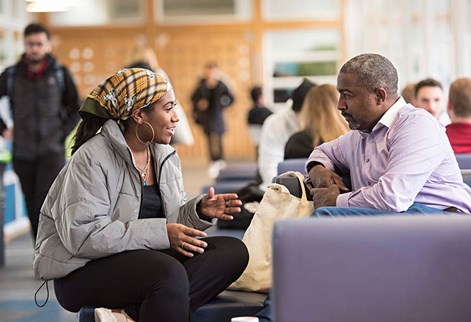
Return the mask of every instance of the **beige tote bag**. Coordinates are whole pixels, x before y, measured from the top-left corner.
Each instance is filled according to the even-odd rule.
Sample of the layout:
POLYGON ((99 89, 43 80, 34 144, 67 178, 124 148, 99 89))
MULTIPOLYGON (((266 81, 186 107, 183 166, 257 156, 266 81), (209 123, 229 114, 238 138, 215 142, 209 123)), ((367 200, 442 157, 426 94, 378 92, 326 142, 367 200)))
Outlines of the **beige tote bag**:
POLYGON ((285 186, 274 183, 269 185, 257 210, 252 220, 243 237, 243 241, 247 247, 250 256, 248 266, 239 279, 228 288, 235 290, 263 292, 268 292, 272 285, 272 235, 274 223, 278 220, 283 219, 309 217, 314 209, 313 202, 307 200, 306 190, 304 183, 304 176, 299 172, 288 172, 281 175, 297 176, 303 193, 301 198, 291 195, 289 191, 285 186))

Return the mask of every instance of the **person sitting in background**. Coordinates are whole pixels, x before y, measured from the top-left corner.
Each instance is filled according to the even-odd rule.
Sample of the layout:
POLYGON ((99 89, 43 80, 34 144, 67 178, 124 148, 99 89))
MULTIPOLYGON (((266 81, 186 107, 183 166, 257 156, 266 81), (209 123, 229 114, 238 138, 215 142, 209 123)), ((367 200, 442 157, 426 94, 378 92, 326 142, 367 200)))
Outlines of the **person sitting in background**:
POLYGON ((284 161, 284 153, 285 145, 290 136, 304 127, 304 122, 301 110, 305 97, 308 92, 315 84, 305 78, 302 83, 292 92, 292 106, 288 106, 268 117, 263 124, 262 129, 258 152, 258 169, 262 182, 260 185, 260 190, 265 190, 272 181, 273 177, 277 176, 277 169, 278 163, 284 161))
POLYGON ((450 117, 451 123, 446 128, 446 133, 453 149, 454 153, 471 153, 471 78, 459 78, 450 85, 447 110, 450 117))
POLYGON ((418 82, 415 87, 414 92, 414 98, 412 104, 416 107, 421 108, 427 111, 431 114, 444 125, 448 124, 449 120, 446 114, 443 113, 444 95, 443 88, 442 84, 438 81, 432 78, 428 78, 418 82))
MULTIPOLYGON (((232 220, 232 214, 240 212, 241 203, 236 194, 215 194, 212 187, 203 195, 187 200, 184 192, 180 161, 174 149, 168 145, 174 133, 178 117, 174 110, 175 96, 168 80, 148 70, 135 68, 121 70, 96 87, 89 95, 80 108, 82 120, 77 131, 71 159, 55 180, 42 207, 37 241, 35 246, 33 266, 36 278, 44 280, 54 279, 55 294, 61 306, 70 311, 76 312, 86 305, 119 309, 136 321, 190 321, 192 312, 216 296, 240 276, 248 262, 248 251, 240 240, 229 237, 206 238, 204 230, 212 226, 216 220, 232 220)), ((103 308, 96 308, 95 313, 96 321, 105 321, 112 312, 103 308)))
POLYGON ((285 147, 284 159, 299 158, 308 158, 314 148, 315 147, 325 142, 328 142, 344 134, 348 131, 348 125, 337 108, 338 96, 335 86, 329 84, 325 84, 310 89, 304 101, 301 112, 306 125, 304 130, 298 132, 292 135, 288 140, 285 147))
POLYGON ((273 114, 273 112, 265 106, 265 101, 262 88, 258 86, 256 86, 251 89, 251 98, 253 102, 253 105, 248 114, 247 121, 249 129, 249 133, 252 140, 258 148, 261 133, 261 129, 264 122, 266 118, 273 114))
POLYGON ((406 102, 411 104, 414 102, 415 92, 416 83, 409 83, 405 85, 401 92, 401 95, 406 102))
POLYGON ((431 114, 407 104, 397 93, 398 78, 396 69, 387 58, 376 54, 362 54, 351 59, 342 67, 337 79, 337 88, 340 94, 338 107, 349 124, 351 131, 339 138, 316 147, 306 163, 306 170, 314 187, 312 191, 313 199, 316 208, 314 216, 338 216, 361 215, 406 214, 420 213, 431 214, 471 213, 471 189, 463 181, 455 156, 443 128, 431 114), (339 174, 350 174, 353 191, 349 192, 339 174))

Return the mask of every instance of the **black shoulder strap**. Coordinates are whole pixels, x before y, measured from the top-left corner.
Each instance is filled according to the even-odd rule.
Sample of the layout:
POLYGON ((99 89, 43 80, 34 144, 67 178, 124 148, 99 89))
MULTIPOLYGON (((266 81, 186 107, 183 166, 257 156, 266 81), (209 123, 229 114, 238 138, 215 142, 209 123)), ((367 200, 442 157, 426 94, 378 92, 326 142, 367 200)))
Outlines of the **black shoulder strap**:
MULTIPOLYGON (((7 81, 7 94, 10 98, 11 97, 13 93, 14 84, 16 69, 16 65, 12 65, 14 66, 11 66, 6 69, 7 81)), ((61 93, 63 93, 65 88, 64 71, 63 67, 59 64, 55 62, 54 71, 54 76, 59 87, 61 93)))
POLYGON ((14 66, 11 66, 6 69, 7 83, 7 94, 10 98, 12 96, 13 92, 14 79, 16 71, 16 65, 12 65, 14 66))
POLYGON ((63 67, 57 62, 55 62, 54 71, 54 76, 59 87, 61 93, 63 93, 65 88, 64 71, 63 67))

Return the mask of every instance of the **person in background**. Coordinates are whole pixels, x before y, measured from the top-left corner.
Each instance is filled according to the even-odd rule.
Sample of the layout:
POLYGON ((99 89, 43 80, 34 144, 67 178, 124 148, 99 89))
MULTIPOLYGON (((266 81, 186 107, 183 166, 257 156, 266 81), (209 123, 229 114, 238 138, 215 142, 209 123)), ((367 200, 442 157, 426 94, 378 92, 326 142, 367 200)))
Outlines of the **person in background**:
POLYGON ((450 85, 447 109, 451 122, 446 128, 446 133, 453 149, 454 153, 471 153, 471 78, 458 78, 450 85))
POLYGON ((338 95, 335 86, 329 84, 325 84, 310 89, 305 99, 301 112, 305 121, 305 128, 291 136, 286 143, 284 155, 284 159, 301 158, 308 158, 314 148, 315 147, 325 142, 328 142, 344 134, 348 131, 348 126, 345 120, 337 109, 338 95))
POLYGON ((338 108, 349 124, 351 131, 337 139, 323 144, 315 148, 306 163, 306 170, 314 187, 312 191, 313 199, 316 206, 314 216, 343 216, 423 213, 430 214, 471 213, 471 188, 464 183, 454 154, 443 127, 431 114, 407 104, 397 93, 398 78, 396 69, 387 58, 376 54, 362 54, 351 59, 342 67, 337 79, 337 88, 340 94, 338 108), (348 191, 339 174, 350 174, 352 191, 348 191))
POLYGON ((231 91, 228 87, 221 79, 221 75, 218 66, 215 62, 210 62, 205 65, 205 77, 200 80, 191 97, 193 104, 193 111, 195 122, 202 127, 207 138, 209 154, 211 162, 208 173, 211 178, 215 178, 226 164, 224 158, 223 144, 222 139, 226 129, 223 113, 224 109, 232 105, 234 101, 234 97, 231 91))
POLYGON ((443 113, 444 98, 444 93, 442 84, 438 81, 432 78, 428 78, 418 82, 415 87, 414 92, 414 98, 412 104, 416 107, 421 108, 427 111, 431 114, 444 125, 448 124, 449 120, 446 114, 447 113, 443 113))
POLYGON ((25 51, 18 63, 6 69, 0 76, 0 97, 9 95, 13 119, 13 129, 7 128, 4 122, 0 122, 0 133, 7 138, 13 137, 13 168, 19 178, 26 203, 27 212, 31 225, 31 231, 34 241, 37 234, 38 220, 41 206, 51 184, 65 163, 65 140, 69 133, 73 130, 79 119, 78 110, 80 103, 79 95, 76 86, 68 69, 59 63, 55 57, 51 55, 50 34, 47 28, 39 24, 29 24, 24 31, 24 39, 25 51))
POLYGON ((260 185, 260 190, 265 190, 272 181, 273 177, 277 176, 277 169, 278 163, 284 161, 284 155, 285 145, 290 136, 304 127, 304 120, 301 111, 305 97, 309 91, 315 84, 305 78, 302 83, 292 92, 292 106, 287 106, 268 117, 263 124, 262 129, 258 152, 258 171, 261 177, 262 182, 260 185))
POLYGON ((252 140, 258 149, 261 132, 261 128, 266 118, 273 114, 273 113, 270 109, 266 107, 262 88, 258 86, 254 86, 250 92, 253 105, 248 114, 247 119, 249 130, 250 135, 252 140))
POLYGON ((241 203, 236 194, 216 194, 211 186, 206 194, 187 200, 184 192, 180 161, 175 151, 169 144, 179 119, 174 109, 176 99, 169 80, 148 70, 136 68, 121 70, 96 87, 88 96, 80 108, 81 122, 76 134, 72 157, 53 183, 41 211, 39 230, 35 248, 33 266, 36 278, 44 280, 54 280, 55 294, 60 304, 67 310, 76 312, 86 305, 96 306, 95 317, 97 321, 110 321, 125 314, 136 321, 182 322, 191 320, 191 313, 216 296, 240 276, 248 262, 248 252, 241 240, 230 237, 206 237, 204 230, 212 226, 216 220, 231 220, 234 214, 240 212, 241 203), (115 313, 108 309, 118 309, 115 313))
POLYGON ((401 92, 401 95, 406 102, 411 104, 414 102, 415 92, 416 83, 409 83, 405 85, 401 92))

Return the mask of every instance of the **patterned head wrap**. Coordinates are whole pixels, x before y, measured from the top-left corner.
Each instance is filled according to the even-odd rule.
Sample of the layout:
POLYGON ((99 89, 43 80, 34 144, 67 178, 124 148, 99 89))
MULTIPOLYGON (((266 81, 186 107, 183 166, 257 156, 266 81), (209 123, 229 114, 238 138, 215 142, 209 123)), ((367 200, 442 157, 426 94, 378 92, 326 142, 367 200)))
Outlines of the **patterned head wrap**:
POLYGON ((88 113, 106 119, 113 119, 117 121, 125 120, 129 118, 134 110, 144 108, 156 102, 168 92, 171 88, 170 82, 163 77, 147 69, 135 68, 120 69, 115 75, 108 78, 94 89, 90 93, 81 106, 79 112, 82 118, 86 118, 88 113))

